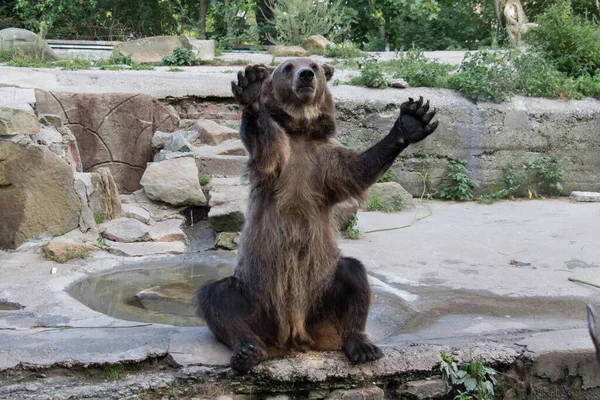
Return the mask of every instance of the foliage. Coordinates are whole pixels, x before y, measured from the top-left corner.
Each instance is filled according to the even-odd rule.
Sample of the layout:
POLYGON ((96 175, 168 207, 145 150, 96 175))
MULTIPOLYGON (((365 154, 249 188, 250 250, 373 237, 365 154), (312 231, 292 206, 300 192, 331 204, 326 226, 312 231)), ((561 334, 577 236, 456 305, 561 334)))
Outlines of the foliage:
POLYGON ((528 194, 531 198, 531 194, 538 195, 559 195, 563 192, 564 188, 562 184, 566 165, 566 161, 549 156, 543 156, 525 164, 525 169, 530 172, 528 182, 528 194))
POLYGON ((451 386, 462 386, 464 391, 458 390, 455 399, 462 400, 494 400, 494 387, 497 383, 495 376, 496 372, 493 368, 489 367, 484 364, 483 359, 478 360, 472 359, 467 363, 463 363, 458 367, 451 353, 445 352, 442 355, 442 360, 440 364, 440 369, 442 376, 442 380, 451 386))
POLYGON ((62 67, 63 70, 72 70, 70 71, 85 69, 91 69, 93 66, 92 62, 86 59, 77 58, 73 59, 58 60, 55 64, 57 66, 62 67))
POLYGON ((102 237, 103 238, 98 239, 96 243, 95 242, 95 246, 101 249, 105 250, 109 248, 108 243, 107 245, 106 239, 102 237))
POLYGON ((269 38, 273 43, 285 45, 296 45, 301 46, 310 35, 319 35, 328 36, 333 29, 341 23, 339 9, 342 0, 325 1, 321 0, 314 1, 310 0, 267 0, 267 4, 274 17, 270 21, 275 32, 275 36, 269 35, 269 38))
POLYGON ((359 61, 358 66, 360 71, 360 75, 353 77, 350 82, 353 85, 364 86, 372 88, 384 88, 388 86, 388 81, 383 73, 380 65, 375 57, 370 55, 365 57, 359 61))
POLYGON ((174 49, 172 54, 168 56, 164 56, 162 59, 162 63, 166 65, 173 66, 190 66, 194 64, 194 60, 192 54, 187 48, 179 47, 174 49))
POLYGON ((598 71, 593 77, 586 75, 579 77, 575 82, 577 86, 577 91, 585 96, 591 96, 600 99, 600 71, 598 71))
POLYGON ((183 72, 184 70, 180 68, 176 67, 171 67, 166 71, 169 72, 183 72))
POLYGON ((96 224, 101 224, 104 220, 104 214, 101 212, 95 212, 93 213, 94 217, 94 220, 96 224))
POLYGON ((451 158, 448 164, 450 172, 449 172, 448 177, 451 183, 446 183, 441 186, 440 196, 445 199, 459 201, 466 201, 473 200, 473 189, 479 186, 478 182, 472 179, 468 175, 468 171, 466 167, 467 162, 463 159, 452 160, 451 158))
POLYGON ((514 92, 515 70, 509 63, 511 53, 482 51, 474 53, 467 53, 464 58, 457 73, 451 76, 448 80, 449 87, 458 90, 474 101, 490 100, 498 102, 502 101, 511 96, 514 92))
POLYGON ((358 219, 355 217, 351 217, 345 230, 345 236, 350 239, 360 239, 361 237, 360 232, 358 228, 358 219))
POLYGON ((113 54, 107 60, 108 64, 117 65, 131 65, 132 63, 132 56, 130 55, 113 54))
POLYGON ((360 48, 351 42, 347 41, 349 42, 344 42, 335 46, 327 45, 325 56, 333 58, 356 58, 362 55, 360 48))
POLYGON ((399 211, 404 207, 404 200, 400 193, 397 193, 393 198, 393 204, 389 204, 389 202, 383 199, 381 193, 377 190, 373 190, 371 193, 368 201, 366 207, 368 211, 380 211, 388 213, 392 212, 399 211))
POLYGON ((516 70, 516 91, 527 96, 555 98, 555 97, 566 98, 577 98, 582 96, 577 89, 575 81, 556 69, 553 64, 537 52, 517 55, 512 62, 516 70))
POLYGON ((76 250, 68 247, 63 255, 57 255, 52 252, 48 250, 47 245, 42 248, 42 254, 44 259, 56 262, 57 263, 65 263, 70 260, 75 259, 84 259, 90 257, 90 250, 83 248, 76 250))
POLYGON ((542 15, 538 19, 539 26, 532 28, 525 38, 533 47, 544 54, 546 58, 552 62, 558 70, 574 77, 585 75, 593 76, 600 67, 600 26, 581 17, 573 14, 570 0, 559 0, 542 15))
POLYGON ((490 204, 497 200, 507 198, 514 199, 518 194, 525 180, 525 175, 517 173, 515 164, 511 162, 503 170, 504 174, 503 183, 500 187, 495 188, 489 191, 489 192, 478 197, 478 201, 485 204, 490 204))
POLYGON ((124 369, 123 365, 119 364, 116 364, 112 365, 107 365, 105 368, 106 372, 106 376, 108 380, 117 380, 120 378, 124 371, 124 369))
POLYGON ((384 70, 391 72, 397 77, 403 78, 411 87, 443 87, 448 77, 448 73, 456 67, 450 65, 428 60, 425 56, 423 51, 412 47, 406 54, 400 55, 398 59, 391 60, 383 63, 384 70))
POLYGON ((382 183, 387 182, 394 182, 396 177, 396 174, 394 170, 390 168, 382 175, 378 181, 378 182, 382 183))
POLYGON ((202 174, 203 175, 199 175, 199 181, 200 185, 206 185, 210 183, 211 181, 211 177, 210 175, 206 175, 202 174))

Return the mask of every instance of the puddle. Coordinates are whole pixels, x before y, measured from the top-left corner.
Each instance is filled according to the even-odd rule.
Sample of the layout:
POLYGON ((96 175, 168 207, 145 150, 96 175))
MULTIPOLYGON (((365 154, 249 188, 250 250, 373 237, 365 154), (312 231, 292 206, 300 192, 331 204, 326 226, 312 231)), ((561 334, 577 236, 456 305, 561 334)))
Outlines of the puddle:
POLYGON ((25 307, 20 304, 6 300, 2 299, 0 299, 0 311, 14 311, 23 309, 25 307))

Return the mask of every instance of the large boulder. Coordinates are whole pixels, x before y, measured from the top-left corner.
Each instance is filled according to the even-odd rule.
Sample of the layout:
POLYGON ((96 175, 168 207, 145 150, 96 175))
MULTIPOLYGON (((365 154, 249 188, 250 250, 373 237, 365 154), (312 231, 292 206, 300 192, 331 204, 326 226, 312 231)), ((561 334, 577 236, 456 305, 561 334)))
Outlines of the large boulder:
POLYGON ((211 120, 205 119, 198 119, 193 127, 193 130, 198 132, 198 139, 192 144, 201 144, 215 146, 226 140, 239 138, 239 132, 236 130, 219 124, 211 120))
POLYGON ((193 39, 188 36, 184 34, 179 37, 184 47, 188 49, 191 53, 194 60, 206 61, 214 59, 214 52, 215 44, 214 40, 203 40, 193 39))
POLYGON ((131 56, 133 61, 141 63, 154 63, 161 62, 163 57, 171 55, 176 48, 185 48, 191 51, 193 59, 204 61, 214 59, 214 40, 199 40, 193 39, 186 35, 182 35, 178 37, 174 36, 158 36, 123 42, 114 47, 114 51, 121 55, 127 56, 131 56))
POLYGON ((142 178, 141 183, 147 196, 152 200, 164 202, 175 206, 192 205, 206 205, 207 202, 199 181, 198 169, 193 158, 188 157, 171 159, 156 163, 150 163, 146 169, 142 178))
POLYGON ((53 93, 36 90, 37 110, 39 114, 52 114, 60 116, 61 120, 73 133, 77 140, 84 172, 96 171, 99 167, 108 167, 120 192, 130 193, 140 188, 140 180, 147 163, 153 160, 152 137, 155 131, 175 131, 179 124, 179 116, 172 108, 164 106, 150 95, 118 93, 83 93, 79 94, 65 93, 53 93))
POLYGON ((36 116, 30 107, 12 107, 0 106, 0 136, 10 136, 20 134, 25 134, 32 135, 40 132, 40 124, 36 116))
POLYGON ((327 39, 321 35, 313 35, 308 37, 302 47, 308 50, 312 50, 324 54, 328 46, 335 46, 335 44, 327 39))
POLYGON ((72 168, 59 157, 45 147, 35 145, 23 146, 3 140, 0 144, 0 208, 2 209, 0 221, 0 248, 16 248, 26 240, 46 231, 54 235, 61 235, 78 227, 81 207, 80 200, 74 189, 74 178, 72 168))
POLYGON ((385 211, 399 211, 403 209, 415 208, 413 196, 409 193, 397 182, 381 182, 373 185, 369 191, 367 209, 371 205, 375 206, 374 210, 385 211))
POLYGON ((278 46, 273 46, 269 48, 269 52, 274 55, 279 56, 302 56, 306 55, 307 51, 303 47, 297 46, 288 46, 276 45, 278 46))
POLYGON ((49 61, 55 60, 58 58, 54 52, 43 39, 33 32, 24 29, 16 28, 9 28, 0 30, 0 53, 12 55, 26 55, 33 58, 49 61))

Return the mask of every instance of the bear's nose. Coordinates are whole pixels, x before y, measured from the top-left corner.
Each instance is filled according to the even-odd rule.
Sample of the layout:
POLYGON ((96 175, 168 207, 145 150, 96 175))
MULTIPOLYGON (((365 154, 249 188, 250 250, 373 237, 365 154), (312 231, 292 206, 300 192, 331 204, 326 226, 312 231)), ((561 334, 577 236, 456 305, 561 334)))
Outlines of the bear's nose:
POLYGON ((299 71, 299 78, 303 81, 307 83, 311 82, 313 80, 314 76, 314 72, 312 69, 308 68, 304 68, 299 71))

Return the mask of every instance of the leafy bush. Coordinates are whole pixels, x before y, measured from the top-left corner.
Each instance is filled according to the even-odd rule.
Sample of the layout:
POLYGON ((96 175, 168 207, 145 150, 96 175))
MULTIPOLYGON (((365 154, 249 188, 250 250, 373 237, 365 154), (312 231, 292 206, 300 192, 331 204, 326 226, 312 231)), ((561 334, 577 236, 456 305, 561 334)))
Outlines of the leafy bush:
POLYGON ((532 193, 537 196, 540 195, 560 195, 564 189, 562 183, 564 176, 566 162, 551 156, 544 156, 525 164, 525 168, 532 173, 532 177, 530 173, 528 193, 530 198, 532 193))
POLYGON ((513 199, 518 196, 521 189, 526 178, 524 174, 519 174, 514 163, 510 163, 503 169, 504 173, 503 185, 495 188, 491 190, 487 193, 478 197, 478 201, 486 204, 490 204, 497 200, 508 198, 513 199))
POLYGON ((372 88, 384 88, 388 86, 388 82, 384 74, 380 65, 375 57, 369 55, 359 61, 358 65, 360 71, 360 75, 353 77, 350 82, 353 85, 364 86, 372 88))
POLYGON ((580 77, 574 82, 577 86, 577 91, 585 96, 589 96, 594 97, 600 99, 600 71, 598 71, 593 77, 586 75, 580 77))
POLYGON ((173 66, 191 66, 195 63, 191 53, 188 49, 181 47, 174 49, 172 54, 168 56, 164 56, 162 59, 162 63, 166 65, 173 66))
POLYGON ((351 217, 345 230, 345 236, 350 239, 360 239, 361 236, 358 227, 358 221, 356 217, 351 217))
POLYGON ((511 66, 509 62, 511 55, 508 53, 482 51, 475 53, 467 53, 464 58, 457 73, 448 79, 448 86, 459 91, 474 101, 490 100, 498 102, 504 100, 512 95, 515 90, 515 69, 511 66))
POLYGON ((362 53, 360 49, 355 45, 351 42, 344 42, 336 46, 327 45, 325 56, 333 58, 355 58, 359 57, 362 53))
POLYGON ((544 54, 547 59, 554 63, 558 70, 574 77, 585 75, 593 76, 600 67, 600 26, 573 14, 570 0, 560 0, 537 19, 539 26, 532 28, 524 38, 536 49, 544 54))
POLYGON ((450 172, 448 176, 450 183, 446 183, 441 186, 440 196, 445 199, 459 201, 466 201, 473 200, 473 189, 479 186, 479 184, 468 176, 468 171, 466 168, 467 161, 463 159, 458 159, 456 160, 449 160, 449 168, 450 172))
POLYGON ((582 96, 578 91, 574 80, 556 69, 552 63, 545 58, 541 53, 534 52, 532 53, 522 54, 514 58, 513 64, 517 72, 516 87, 518 92, 527 96, 555 98, 555 97, 570 98, 577 98, 582 96))
POLYGON ((266 0, 266 4, 273 14, 273 18, 269 21, 273 27, 275 32, 275 36, 268 34, 269 38, 273 43, 285 45, 296 45, 301 46, 306 40, 308 36, 315 35, 319 35, 327 36, 335 26, 340 26, 340 14, 338 11, 342 0, 336 0, 331 2, 306 0, 266 0))
POLYGON ((206 185, 210 183, 211 181, 211 176, 209 175, 202 174, 200 175, 199 176, 199 181, 200 185, 206 185))
POLYGON ((378 182, 382 183, 387 182, 394 182, 396 177, 396 174, 394 170, 390 168, 382 175, 378 181, 378 182))
POLYGON ((107 60, 108 64, 117 65, 131 65, 132 63, 132 56, 130 55, 113 54, 107 60))
POLYGON ((445 86, 445 82, 448 78, 448 73, 456 67, 450 65, 428 60, 425 56, 423 51, 418 49, 413 48, 397 59, 388 61, 383 64, 385 70, 393 73, 394 77, 399 77, 404 79, 410 86, 417 87, 441 87, 445 86))
POLYGON ((458 390, 457 394, 454 398, 457 400, 490 400, 494 399, 494 387, 497 383, 495 376, 497 372, 492 368, 485 365, 483 359, 477 360, 473 359, 466 363, 462 363, 459 368, 453 358, 453 354, 445 351, 442 355, 442 361, 440 364, 440 369, 442 376, 442 380, 451 386, 458 387, 462 387, 464 391, 458 390))

